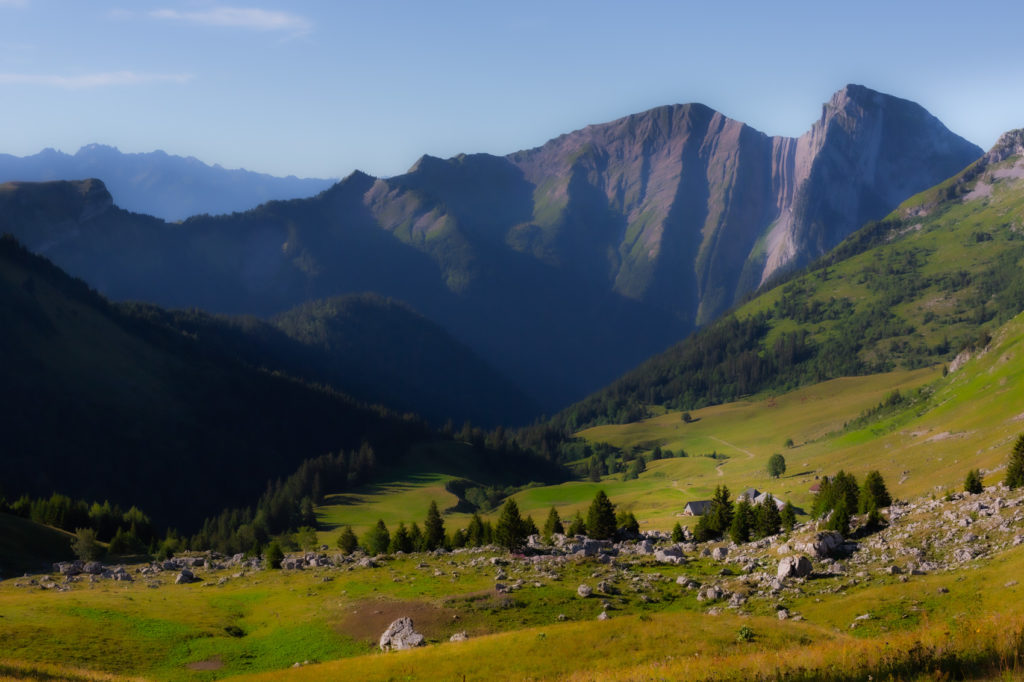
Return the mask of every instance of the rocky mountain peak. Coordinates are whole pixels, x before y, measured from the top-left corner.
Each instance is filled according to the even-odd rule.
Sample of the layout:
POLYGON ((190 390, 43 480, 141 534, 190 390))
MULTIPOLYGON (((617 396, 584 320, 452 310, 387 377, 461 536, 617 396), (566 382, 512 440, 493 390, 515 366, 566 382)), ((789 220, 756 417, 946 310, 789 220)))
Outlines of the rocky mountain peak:
POLYGON ((986 155, 985 160, 987 164, 998 163, 1013 156, 1024 155, 1024 129, 1014 129, 1003 134, 986 155))

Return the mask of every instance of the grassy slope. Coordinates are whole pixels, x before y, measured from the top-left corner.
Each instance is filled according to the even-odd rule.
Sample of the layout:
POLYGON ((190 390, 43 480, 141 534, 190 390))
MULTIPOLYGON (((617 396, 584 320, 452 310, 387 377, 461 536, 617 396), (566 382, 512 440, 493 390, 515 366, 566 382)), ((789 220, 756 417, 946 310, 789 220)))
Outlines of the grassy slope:
MULTIPOLYGON (((914 368, 949 360, 958 350, 976 339, 981 331, 994 329, 1024 308, 1024 282, 1018 265, 1024 253, 1024 178, 1014 177, 1013 164, 1022 162, 1017 156, 969 177, 956 197, 946 199, 943 190, 964 174, 907 201, 890 216, 884 226, 868 226, 853 235, 813 269, 757 297, 731 313, 738 320, 750 319, 761 312, 768 315, 769 330, 758 347, 766 354, 785 332, 804 331, 815 348, 827 348, 843 338, 864 341, 857 352, 862 371, 881 368, 914 368), (887 321, 869 312, 880 307, 895 317, 887 321), (987 196, 965 194, 981 186, 991 189, 987 196), (822 309, 807 315, 807 308, 817 303, 822 309), (858 314, 861 320, 851 327, 849 319, 858 314), (789 305, 776 308, 784 298, 789 305)), ((677 375, 686 348, 697 345, 692 338, 650 359, 603 390, 564 410, 557 419, 587 425, 618 420, 619 405, 643 403, 676 404, 691 387, 677 375)), ((766 380, 762 388, 812 381, 816 371, 832 377, 842 353, 825 364, 813 358, 766 380)), ((732 380, 728 361, 716 369, 732 380)), ((689 397, 700 405, 701 395, 689 397)))
MULTIPOLYGON (((721 566, 705 558, 680 567, 650 565, 633 569, 638 575, 660 573, 667 581, 655 584, 648 604, 626 589, 607 623, 594 620, 601 601, 575 598, 575 586, 603 570, 588 562, 566 565, 558 582, 519 568, 528 585, 505 604, 492 590, 495 568, 468 563, 475 555, 430 558, 420 555, 396 559, 379 569, 258 573, 217 584, 216 574, 199 585, 147 589, 143 581, 78 585, 69 593, 18 586, 18 579, 0 583, 5 655, 22 667, 58 661, 75 667, 164 679, 203 679, 264 671, 275 679, 389 679, 465 679, 580 678, 699 678, 717 670, 742 680, 758 671, 835 665, 863 678, 894 665, 925 665, 903 653, 922 641, 925 653, 968 659, 984 646, 1011 646, 1024 624, 1024 602, 1017 581, 1024 561, 1024 547, 1018 547, 957 573, 910 577, 881 576, 859 585, 844 577, 828 579, 787 600, 787 607, 806 616, 807 622, 779 622, 771 617, 771 601, 754 606, 752 617, 702 615, 705 607, 673 582, 681 573, 707 581, 721 566), (373 652, 372 641, 383 627, 360 624, 412 612, 424 624, 430 642, 444 642, 453 631, 465 629, 473 636, 469 643, 436 645, 414 653, 383 656, 373 652), (737 643, 736 631, 746 624, 757 634, 752 643, 737 643), (854 632, 849 627, 855 617, 870 610, 876 618, 854 632), (206 661, 222 666, 216 671, 191 671, 186 665, 206 661), (302 660, 332 662, 293 670, 282 670, 302 660), (247 635, 231 638, 224 628, 238 625, 247 635), (556 623, 557 613, 569 614, 570 622, 556 623)), ((791 436, 799 445, 787 452, 791 469, 831 472, 843 465, 858 473, 879 466, 899 498, 958 487, 968 467, 996 468, 1005 460, 1010 441, 1018 432, 1024 362, 1024 319, 1022 315, 997 334, 989 351, 946 378, 921 372, 852 379, 811 387, 783 397, 710 408, 693 413, 700 420, 684 427, 673 413, 639 425, 603 428, 602 438, 649 442, 658 429, 672 427, 671 443, 733 443, 719 477, 707 458, 695 457, 657 462, 636 481, 607 485, 615 502, 633 499, 644 523, 652 525, 643 510, 671 487, 668 470, 676 467, 707 490, 720 480, 735 488, 765 481, 760 469, 775 445, 791 436), (848 410, 854 413, 876 402, 893 386, 910 387, 931 379, 935 390, 927 409, 911 407, 859 430, 835 433, 848 410), (953 437, 927 440, 948 431, 953 437), (902 484, 895 475, 909 472, 902 484)), ((381 494, 378 505, 421 507, 444 476, 439 474, 395 495, 381 494)), ((576 493, 571 485, 525 491, 519 497, 540 507, 555 499, 589 499, 590 491, 576 493)), ((782 485, 804 485, 807 473, 783 479, 782 485)))
POLYGON ((53 562, 74 558, 71 549, 72 534, 8 514, 0 513, 0 577, 9 577, 26 572, 35 572, 39 570, 48 570, 53 562))

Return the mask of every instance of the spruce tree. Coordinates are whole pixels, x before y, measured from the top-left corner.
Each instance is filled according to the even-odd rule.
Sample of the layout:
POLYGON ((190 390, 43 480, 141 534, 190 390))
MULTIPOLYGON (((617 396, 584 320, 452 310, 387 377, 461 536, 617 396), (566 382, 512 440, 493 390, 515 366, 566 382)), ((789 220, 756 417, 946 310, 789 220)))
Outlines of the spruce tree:
POLYGON ((791 503, 787 501, 780 512, 780 517, 783 529, 787 532, 791 532, 796 524, 796 513, 795 509, 791 503))
POLYGON ((444 524, 435 501, 432 501, 428 510, 424 526, 424 545, 427 551, 431 551, 444 545, 445 535, 444 524))
POLYGON ((682 528, 680 523, 676 522, 672 529, 671 534, 671 541, 675 543, 683 542, 685 540, 685 536, 682 528))
POLYGON ((466 531, 467 539, 467 545, 473 547, 478 547, 486 544, 484 533, 484 525, 479 515, 474 511, 466 531))
POLYGON ((399 522, 398 526, 390 538, 389 551, 393 553, 400 551, 404 553, 409 553, 413 551, 412 543, 407 530, 403 522, 399 522))
POLYGON ((741 544, 749 541, 751 536, 751 531, 754 519, 754 514, 750 504, 745 498, 735 505, 732 521, 730 525, 729 532, 730 539, 737 544, 741 544))
POLYGON ((373 555, 382 554, 388 551, 390 544, 390 534, 383 520, 379 519, 375 526, 368 530, 364 536, 362 545, 368 554, 373 555))
POLYGON ((520 549, 526 537, 524 523, 514 499, 509 498, 503 507, 497 524, 494 529, 494 540, 498 544, 513 552, 520 549))
POLYGON ((980 470, 976 469, 972 469, 968 473, 965 479, 964 488, 965 493, 978 494, 983 492, 983 485, 980 470))
POLYGON ((860 489, 858 504, 858 511, 863 514, 868 513, 873 509, 877 511, 892 504, 891 497, 886 487, 880 472, 876 470, 870 472, 866 477, 860 489))
POLYGON ((409 532, 410 540, 414 551, 424 551, 424 543, 422 531, 416 522, 413 522, 410 527, 409 532))
POLYGON ((716 537, 720 537, 730 529, 733 516, 733 503, 730 498, 730 493, 727 486, 723 485, 716 488, 710 507, 705 515, 708 519, 708 526, 712 530, 716 537))
POLYGON ((564 534, 564 528, 556 508, 552 506, 545 522, 543 530, 543 538, 546 543, 550 543, 554 534, 564 534))
POLYGON ((826 525, 827 529, 839 532, 840 534, 845 535, 849 532, 849 527, 851 519, 851 515, 847 501, 845 496, 839 498, 826 525))
POLYGON ((1012 450, 1010 459, 1008 463, 1005 484, 1008 488, 1013 489, 1024 486, 1024 433, 1017 438, 1012 450))
POLYGON ((352 526, 345 526, 337 541, 337 545, 340 551, 344 554, 350 554, 355 551, 358 545, 358 541, 351 527, 352 526))
POLYGON ((588 511, 586 525, 589 537, 601 540, 609 540, 614 539, 616 528, 615 506, 611 502, 603 490, 599 490, 596 495, 588 511))
POLYGON ((769 493, 757 506, 755 513, 755 535, 758 539, 778 534, 781 529, 781 515, 774 499, 769 493))
POLYGON ((567 534, 571 536, 582 535, 587 535, 587 527, 579 511, 578 510, 569 526, 567 534))
POLYGON ((279 544, 275 540, 267 546, 264 556, 264 560, 267 567, 274 569, 280 569, 284 556, 283 552, 279 544))

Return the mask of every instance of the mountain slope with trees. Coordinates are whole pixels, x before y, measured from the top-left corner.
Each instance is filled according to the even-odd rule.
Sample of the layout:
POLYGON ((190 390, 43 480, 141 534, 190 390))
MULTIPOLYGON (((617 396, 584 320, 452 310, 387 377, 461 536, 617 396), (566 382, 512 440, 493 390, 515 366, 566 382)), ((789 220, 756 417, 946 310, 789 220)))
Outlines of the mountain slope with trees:
POLYGON ((564 135, 540 147, 502 157, 474 153, 445 160, 424 156, 405 175, 379 180, 358 172, 311 199, 269 203, 237 215, 192 218, 176 226, 119 210, 99 182, 53 186, 8 185, 0 189, 0 227, 113 299, 139 299, 171 307, 200 307, 213 312, 272 316, 310 300, 366 290, 401 300, 440 325, 523 388, 544 409, 557 408, 592 391, 711 319, 775 272, 823 253, 866 220, 882 217, 908 195, 927 188, 980 156, 981 150, 953 134, 918 105, 857 86, 847 86, 829 101, 809 133, 798 139, 769 137, 698 104, 664 107, 564 135))
POLYGON ((948 362, 961 352, 984 346, 992 330, 1024 309, 1024 184, 1024 133, 1013 131, 1005 135, 987 155, 958 174, 905 202, 884 220, 869 223, 823 258, 663 353, 648 360, 604 389, 558 415, 554 422, 570 430, 599 423, 624 423, 644 416, 647 404, 682 409, 724 402, 764 390, 778 391, 831 378, 948 362))

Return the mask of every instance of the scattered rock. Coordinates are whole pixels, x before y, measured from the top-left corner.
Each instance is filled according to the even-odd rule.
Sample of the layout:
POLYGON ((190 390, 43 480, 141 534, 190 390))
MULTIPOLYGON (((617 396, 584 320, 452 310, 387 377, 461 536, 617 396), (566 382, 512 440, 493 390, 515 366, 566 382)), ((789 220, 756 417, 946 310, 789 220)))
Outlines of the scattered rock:
POLYGON ((378 644, 381 651, 403 650, 422 646, 424 642, 424 636, 414 630, 412 618, 404 617, 393 621, 381 636, 378 644))
POLYGON ((183 568, 175 579, 175 584, 188 584, 201 581, 201 579, 194 575, 192 571, 186 568, 183 568))
POLYGON ((589 585, 585 584, 580 584, 577 589, 577 593, 581 598, 586 598, 592 595, 593 589, 589 585))
POLYGON ((777 578, 780 580, 796 577, 805 577, 811 573, 812 565, 810 561, 807 557, 800 555, 784 557, 780 562, 777 571, 777 578))
POLYGON ((456 633, 455 633, 450 637, 449 642, 460 642, 468 640, 468 635, 466 631, 461 631, 456 633))

